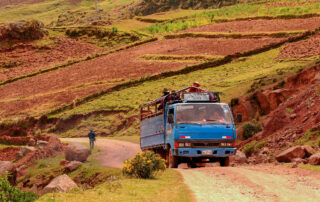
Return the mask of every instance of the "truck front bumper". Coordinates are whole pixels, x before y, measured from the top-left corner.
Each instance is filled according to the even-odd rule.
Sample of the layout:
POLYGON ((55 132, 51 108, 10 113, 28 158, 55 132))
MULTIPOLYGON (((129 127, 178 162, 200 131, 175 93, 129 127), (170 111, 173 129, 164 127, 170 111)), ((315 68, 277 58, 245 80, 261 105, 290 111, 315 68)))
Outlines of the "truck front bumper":
POLYGON ((174 155, 182 157, 227 157, 235 154, 236 150, 236 148, 176 148, 178 149, 174 149, 174 155))

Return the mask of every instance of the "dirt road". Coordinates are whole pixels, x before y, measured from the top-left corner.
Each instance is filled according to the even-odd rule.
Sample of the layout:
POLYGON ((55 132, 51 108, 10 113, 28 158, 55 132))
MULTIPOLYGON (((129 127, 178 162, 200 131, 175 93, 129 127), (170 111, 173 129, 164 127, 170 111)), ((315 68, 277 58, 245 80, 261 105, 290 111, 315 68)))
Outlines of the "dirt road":
MULTIPOLYGON (((98 147, 104 151, 104 152, 99 155, 100 161, 102 166, 110 167, 121 168, 124 161, 127 159, 131 158, 136 155, 137 152, 140 151, 140 145, 136 144, 130 142, 114 140, 106 139, 100 139, 98 138, 95 143, 98 147)), ((61 141, 74 142, 80 142, 89 143, 89 142, 88 138, 61 138, 61 141)))
POLYGON ((213 167, 193 169, 178 169, 183 176, 186 183, 194 193, 195 197, 197 201, 259 201, 320 201, 320 173, 313 172, 297 168, 289 168, 282 166, 277 166, 260 165, 256 166, 226 167, 213 167))
MULTIPOLYGON (((184 182, 188 185, 194 194, 197 201, 257 201, 309 201, 311 202, 320 201, 320 173, 297 168, 291 168, 283 166, 260 165, 250 166, 226 167, 211 167, 192 169, 188 169, 182 164, 178 170, 184 178, 184 182)), ((105 151, 99 155, 102 166, 121 168, 124 160, 134 156, 140 149, 138 144, 122 141, 97 138, 96 145, 105 151)), ((62 138, 61 141, 76 142, 88 142, 88 138, 62 138)))

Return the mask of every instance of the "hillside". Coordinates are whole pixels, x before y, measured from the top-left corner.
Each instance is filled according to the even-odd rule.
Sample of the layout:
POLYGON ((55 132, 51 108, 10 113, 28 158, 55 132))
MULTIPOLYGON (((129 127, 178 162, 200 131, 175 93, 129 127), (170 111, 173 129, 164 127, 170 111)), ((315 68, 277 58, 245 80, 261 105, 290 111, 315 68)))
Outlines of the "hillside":
MULTIPOLYGON (((68 173, 63 169, 63 152, 67 143, 63 143, 57 138, 86 137, 90 129, 94 129, 99 138, 107 143, 104 138, 130 141, 136 144, 139 140, 139 106, 160 96, 164 88, 176 90, 190 86, 195 80, 201 84, 201 88, 221 92, 222 101, 231 105, 237 128, 237 147, 247 155, 249 164, 276 163, 276 155, 293 146, 311 146, 314 151, 319 152, 320 93, 319 70, 320 58, 320 1, 293 0, 237 1, 157 1, 111 0, 98 2, 99 16, 96 20, 94 1, 88 0, 77 1, 47 0, 15 1, 1 1, 0 6, 0 161, 7 160, 13 162, 20 170, 14 178, 19 188, 41 194, 42 189, 56 176, 66 173, 82 188, 73 193, 53 195, 59 197, 73 197, 79 193, 84 201, 88 194, 95 198, 112 196, 120 200, 139 199, 138 193, 144 195, 144 201, 159 197, 156 192, 140 187, 161 187, 161 192, 169 196, 161 200, 176 200, 179 195, 192 200, 181 175, 189 179, 205 179, 205 175, 215 170, 223 175, 224 171, 217 168, 206 168, 202 171, 167 171, 158 178, 142 183, 122 176, 119 168, 122 162, 117 162, 117 168, 105 168, 100 163, 106 161, 99 152, 106 152, 110 148, 104 146, 95 150, 91 158, 78 170, 68 173), (18 153, 21 147, 35 141, 46 141, 52 143, 26 157, 19 159, 18 153), (167 191, 176 183, 180 184, 173 191, 180 194, 172 197, 167 191), (125 194, 126 189, 136 190, 125 194), (60 151, 54 152, 55 146, 60 151), (179 192, 179 186, 184 190, 179 192)), ((255 178, 253 190, 260 190, 257 178, 264 168, 253 167, 240 168, 246 173, 239 177, 240 183, 251 186, 248 179, 255 178)), ((274 168, 267 167, 262 182, 271 183, 268 176, 288 171, 284 167, 274 174, 274 168)), ((231 173, 229 181, 218 181, 220 187, 236 178, 238 164, 233 164, 237 167, 228 169, 231 173)), ((298 174, 292 173, 292 185, 301 181, 294 179, 298 174)), ((250 198, 261 197, 248 191, 250 198)), ((112 144, 115 153, 122 149, 112 144)), ((221 178, 210 174, 213 181, 221 178)), ((303 158, 299 163, 309 161, 303 158)), ((270 196, 269 192, 260 196, 270 196)), ((272 199, 279 199, 272 195, 272 199)))

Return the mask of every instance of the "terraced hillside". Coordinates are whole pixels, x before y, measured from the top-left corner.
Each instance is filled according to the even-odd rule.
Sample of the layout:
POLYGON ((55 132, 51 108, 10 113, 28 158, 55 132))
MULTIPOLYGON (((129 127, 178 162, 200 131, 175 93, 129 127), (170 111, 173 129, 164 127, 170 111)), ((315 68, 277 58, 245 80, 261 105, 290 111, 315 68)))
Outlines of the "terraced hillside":
POLYGON ((63 119, 67 123, 76 114, 82 115, 76 123, 67 127, 69 129, 47 127, 49 131, 73 136, 72 130, 82 124, 93 125, 101 129, 100 134, 111 135, 128 130, 133 134, 137 133, 136 111, 139 105, 158 96, 162 88, 167 87, 174 89, 184 87, 196 80, 202 83, 204 88, 221 91, 225 93, 224 101, 229 102, 231 98, 239 96, 267 84, 276 82, 293 73, 318 61, 319 50, 317 45, 320 41, 318 31, 320 19, 316 9, 318 2, 305 3, 298 1, 293 4, 291 0, 289 4, 242 4, 209 11, 191 11, 186 15, 184 20, 174 20, 176 16, 171 12, 134 19, 114 22, 125 29, 129 22, 151 19, 171 17, 173 20, 157 23, 148 22, 141 27, 134 28, 146 33, 133 43, 119 44, 113 47, 100 47, 88 43, 93 39, 80 37, 72 38, 55 31, 49 31, 49 36, 42 47, 50 46, 52 40, 59 41, 47 51, 35 51, 34 45, 18 47, 13 50, 1 51, 0 61, 15 56, 25 62, 14 68, 1 70, 0 75, 2 82, 0 86, 0 114, 5 119, 30 116, 40 117, 45 114, 63 119), (94 116, 99 116, 103 120, 113 122, 114 129, 107 129, 102 121, 96 122, 94 116), (152 37, 152 26, 163 27, 165 35, 156 35, 152 37), (170 32, 170 25, 177 25, 181 22, 189 26, 183 27, 176 27, 179 32, 170 32), (252 19, 243 18, 248 11, 252 11, 252 19), (262 13, 261 8, 266 6, 271 9, 262 13), (294 47, 305 47, 308 43, 308 49, 294 47), (102 116, 101 112, 105 112, 106 116, 102 116), (300 7, 305 9, 298 12, 300 7))

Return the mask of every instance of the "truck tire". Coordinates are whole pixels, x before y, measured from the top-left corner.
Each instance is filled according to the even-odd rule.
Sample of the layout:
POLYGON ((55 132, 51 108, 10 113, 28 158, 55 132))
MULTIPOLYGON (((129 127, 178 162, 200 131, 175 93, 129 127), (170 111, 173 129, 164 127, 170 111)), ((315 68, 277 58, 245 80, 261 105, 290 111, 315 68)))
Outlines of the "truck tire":
POLYGON ((188 168, 197 168, 197 165, 193 162, 192 161, 187 163, 188 168))
POLYGON ((167 158, 168 164, 168 168, 177 168, 178 166, 178 161, 177 157, 173 156, 172 151, 173 150, 169 148, 168 155, 168 160, 167 158))
POLYGON ((221 167, 225 167, 229 166, 230 163, 229 158, 230 157, 223 157, 225 158, 221 158, 219 159, 220 165, 221 167))

